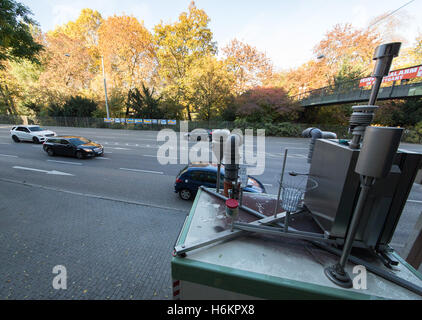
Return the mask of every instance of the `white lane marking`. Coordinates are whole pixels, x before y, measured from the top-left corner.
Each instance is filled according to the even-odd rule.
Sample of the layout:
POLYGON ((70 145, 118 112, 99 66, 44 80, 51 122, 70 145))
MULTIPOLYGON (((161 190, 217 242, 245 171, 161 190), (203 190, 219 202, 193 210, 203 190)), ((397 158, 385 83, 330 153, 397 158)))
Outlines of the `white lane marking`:
POLYGON ((123 168, 119 168, 120 170, 129 171, 140 172, 145 173, 158 174, 162 175, 164 174, 163 172, 153 171, 145 170, 135 169, 123 168))
POLYGON ((0 144, 5 145, 11 145, 13 143, 0 143, 0 144))
POLYGON ((45 161, 59 163, 67 164, 78 165, 82 165, 82 163, 75 162, 65 161, 51 160, 47 160, 45 161))
POLYGON ((422 204, 422 201, 418 200, 407 200, 407 202, 413 203, 417 203, 422 204))
POLYGON ((17 158, 19 157, 14 155, 0 154, 0 156, 6 157, 10 157, 17 158))
POLYGON ((270 184, 267 184, 263 183, 264 186, 267 186, 272 187, 274 185, 270 184))
POLYGON ((142 156, 147 157, 156 158, 157 160, 159 159, 168 160, 166 159, 171 160, 178 160, 178 157, 166 157, 164 156, 160 157, 156 155, 144 155, 142 156))
POLYGON ((110 158, 102 157, 95 157, 96 160, 110 160, 110 158))
POLYGON ((40 172, 53 175, 74 176, 71 174, 54 170, 48 171, 49 170, 44 170, 32 168, 23 167, 17 166, 12 167, 15 169, 31 171, 40 172))
POLYGON ((121 150, 133 150, 131 149, 125 148, 115 147, 108 147, 108 149, 121 150))

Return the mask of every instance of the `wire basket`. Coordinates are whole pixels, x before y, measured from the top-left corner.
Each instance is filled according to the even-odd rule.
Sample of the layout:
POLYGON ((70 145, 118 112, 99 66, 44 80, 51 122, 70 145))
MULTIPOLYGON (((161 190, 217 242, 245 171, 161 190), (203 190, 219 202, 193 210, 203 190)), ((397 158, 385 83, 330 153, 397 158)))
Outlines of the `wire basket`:
POLYGON ((290 212, 294 212, 298 210, 299 204, 303 197, 306 192, 318 187, 318 183, 313 179, 309 177, 305 176, 299 176, 295 177, 290 177, 290 179, 286 181, 283 181, 282 185, 281 202, 281 206, 285 211, 290 212))

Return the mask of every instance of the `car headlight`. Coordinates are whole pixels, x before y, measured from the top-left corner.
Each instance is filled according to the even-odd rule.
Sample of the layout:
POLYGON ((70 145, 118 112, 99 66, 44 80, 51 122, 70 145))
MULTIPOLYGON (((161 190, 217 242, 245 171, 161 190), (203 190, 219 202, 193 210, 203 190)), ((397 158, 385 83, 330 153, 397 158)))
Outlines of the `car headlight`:
POLYGON ((83 148, 84 151, 88 152, 92 152, 92 149, 83 148))

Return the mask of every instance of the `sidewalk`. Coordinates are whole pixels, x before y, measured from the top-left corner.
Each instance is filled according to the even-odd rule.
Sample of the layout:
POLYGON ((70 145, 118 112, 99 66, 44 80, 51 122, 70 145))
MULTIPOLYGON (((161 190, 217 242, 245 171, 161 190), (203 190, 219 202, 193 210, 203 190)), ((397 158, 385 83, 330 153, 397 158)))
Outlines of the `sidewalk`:
POLYGON ((33 187, 0 181, 0 262, 0 299, 172 299, 170 264, 172 249, 185 218, 185 214, 181 212, 91 198, 60 192, 37 189, 33 187), (57 275, 51 272, 56 265, 64 265, 67 271, 67 290, 55 290, 52 285, 53 278, 57 275))

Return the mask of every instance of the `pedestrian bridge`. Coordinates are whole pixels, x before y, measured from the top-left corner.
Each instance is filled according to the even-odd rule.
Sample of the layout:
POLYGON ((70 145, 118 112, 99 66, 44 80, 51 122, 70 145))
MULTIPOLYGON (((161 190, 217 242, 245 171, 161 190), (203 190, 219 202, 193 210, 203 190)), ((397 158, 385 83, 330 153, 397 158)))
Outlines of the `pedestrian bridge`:
MULTIPOLYGON (((369 100, 371 89, 364 87, 359 88, 358 82, 353 83, 346 83, 345 85, 325 87, 300 94, 295 97, 303 107, 320 106, 351 103, 366 102, 369 100)), ((378 100, 403 99, 407 99, 415 97, 422 97, 422 79, 419 79, 419 82, 406 83, 402 83, 398 85, 394 85, 381 87, 378 96, 378 100)))

